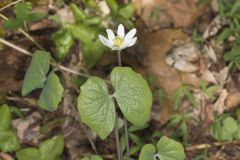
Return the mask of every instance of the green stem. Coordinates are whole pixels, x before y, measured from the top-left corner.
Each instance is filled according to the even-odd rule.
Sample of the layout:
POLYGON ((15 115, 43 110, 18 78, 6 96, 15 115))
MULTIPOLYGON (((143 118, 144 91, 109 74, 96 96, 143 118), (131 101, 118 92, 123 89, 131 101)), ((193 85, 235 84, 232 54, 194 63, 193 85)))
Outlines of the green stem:
POLYGON ((114 128, 115 132, 115 136, 116 142, 117 152, 118 160, 122 160, 122 153, 120 143, 119 137, 118 126, 118 115, 116 111, 115 129, 114 128))
MULTIPOLYGON (((130 160, 130 155, 129 142, 129 138, 128 125, 127 118, 126 120, 125 116, 122 116, 124 117, 124 123, 125 137, 126 148, 127 160, 130 160)), ((121 52, 122 51, 118 50, 118 64, 121 68, 122 65, 121 56, 121 52)))

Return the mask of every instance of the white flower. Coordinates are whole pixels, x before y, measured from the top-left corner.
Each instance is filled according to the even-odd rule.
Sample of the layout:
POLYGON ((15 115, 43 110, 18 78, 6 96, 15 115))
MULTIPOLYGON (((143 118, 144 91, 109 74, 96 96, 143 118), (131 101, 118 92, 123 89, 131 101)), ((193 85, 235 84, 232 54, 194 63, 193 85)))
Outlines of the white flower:
POLYGON ((136 43, 137 37, 134 37, 136 33, 136 29, 135 28, 131 30, 125 35, 125 30, 123 25, 121 24, 119 24, 117 32, 117 36, 115 36, 115 35, 111 29, 106 29, 107 35, 108 35, 108 39, 101 35, 99 35, 99 38, 102 43, 106 46, 112 49, 113 50, 121 50, 132 46, 136 43))

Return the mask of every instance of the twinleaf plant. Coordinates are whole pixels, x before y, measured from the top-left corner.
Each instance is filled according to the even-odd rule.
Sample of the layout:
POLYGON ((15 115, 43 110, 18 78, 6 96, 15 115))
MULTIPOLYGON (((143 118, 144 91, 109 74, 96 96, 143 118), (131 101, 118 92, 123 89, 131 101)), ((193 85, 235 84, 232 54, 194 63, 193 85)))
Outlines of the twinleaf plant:
POLYGON ((6 152, 12 152, 17 150, 20 149, 20 144, 16 134, 13 130, 11 124, 12 121, 10 109, 8 105, 5 104, 0 107, 0 153, 1 151, 6 152))
POLYGON ((164 136, 158 141, 156 149, 155 146, 152 144, 148 144, 144 145, 141 151, 140 155, 139 160, 183 160, 185 159, 185 155, 183 146, 180 143, 168 138, 164 136))
POLYGON ((4 27, 8 29, 12 29, 21 28, 25 26, 27 22, 36 21, 43 19, 46 15, 47 14, 41 13, 30 13, 32 6, 30 2, 20 2, 22 3, 18 3, 14 6, 14 10, 15 16, 17 18, 7 20, 4 24, 4 27))
POLYGON ((114 103, 114 99, 116 100, 119 107, 123 114, 129 121, 135 125, 140 126, 144 125, 147 121, 149 119, 152 101, 152 97, 151 92, 145 80, 138 74, 128 67, 117 67, 113 69, 110 77, 115 93, 109 96, 106 82, 100 78, 96 77, 90 77, 85 84, 81 87, 81 91, 80 95, 78 99, 78 107, 82 121, 92 128, 102 139, 105 139, 112 131, 114 127, 116 119, 116 107, 114 103))
POLYGON ((24 78, 24 81, 22 89, 22 95, 25 96, 27 95, 34 90, 38 89, 42 89, 38 103, 39 107, 48 111, 53 111, 57 110, 58 105, 60 102, 62 98, 63 92, 63 88, 57 75, 52 70, 49 74, 50 64, 50 62, 51 58, 50 53, 43 51, 37 51, 33 54, 31 62, 28 68, 24 78))
MULTIPOLYGON (((124 119, 125 130, 127 151, 127 157, 129 160, 129 147, 127 125, 127 120, 133 124, 137 126, 142 126, 149 120, 152 103, 152 94, 145 79, 139 74, 135 72, 129 67, 117 67, 113 69, 110 75, 110 79, 114 92, 112 95, 110 95, 107 86, 106 82, 102 79, 97 77, 90 77, 85 84, 81 87, 81 91, 78 100, 78 107, 80 114, 81 120, 85 123, 97 133, 101 137, 99 138, 105 139, 112 131, 114 126, 118 132, 118 115, 115 109, 119 107, 123 115, 124 119), (115 99, 116 103, 113 103, 115 99)), ((114 33, 111 29, 107 29, 108 39, 99 34, 100 41, 106 46, 112 49, 118 51, 118 56, 119 66, 121 66, 121 56, 120 51, 125 48, 130 47, 135 44, 137 39, 138 38, 134 37, 136 33, 136 29, 133 29, 125 35, 125 30, 122 24, 119 24, 117 33, 116 37, 114 33)), ((116 132, 116 138, 118 153, 118 159, 121 159, 120 147, 118 134, 116 132)))
POLYGON ((50 139, 44 141, 40 143, 39 148, 30 147, 28 148, 23 149, 17 152, 16 155, 18 160, 60 160, 63 152, 64 146, 64 139, 62 135, 57 135, 59 136, 55 136, 50 139))
POLYGON ((226 141, 239 140, 240 138, 240 123, 232 117, 228 115, 224 114, 216 118, 212 126, 211 127, 211 133, 214 138, 219 141, 226 141))

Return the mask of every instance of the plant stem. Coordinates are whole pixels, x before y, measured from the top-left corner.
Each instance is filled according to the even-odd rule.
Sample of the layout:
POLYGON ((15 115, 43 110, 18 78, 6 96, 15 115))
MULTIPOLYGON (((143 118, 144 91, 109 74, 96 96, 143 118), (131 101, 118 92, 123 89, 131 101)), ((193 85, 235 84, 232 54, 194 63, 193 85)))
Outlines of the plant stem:
POLYGON ((115 136, 116 142, 117 152, 118 160, 122 160, 122 153, 120 143, 119 137, 118 126, 118 115, 116 111, 115 129, 114 128, 115 132, 115 136))
MULTIPOLYGON (((128 125, 127 118, 126 120, 125 116, 122 116, 124 117, 124 124, 125 138, 126 148, 127 160, 130 160, 130 155, 129 142, 129 138, 128 125)), ((121 66, 122 66, 121 56, 121 52, 122 51, 118 50, 118 65, 121 66)))

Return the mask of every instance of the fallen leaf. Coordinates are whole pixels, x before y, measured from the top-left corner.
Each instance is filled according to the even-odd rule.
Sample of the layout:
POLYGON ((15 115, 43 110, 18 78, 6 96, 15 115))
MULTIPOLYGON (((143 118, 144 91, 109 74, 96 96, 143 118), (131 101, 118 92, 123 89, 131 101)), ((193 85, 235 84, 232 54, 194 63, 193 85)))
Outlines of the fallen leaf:
POLYGON ((175 28, 176 27, 191 27, 194 23, 202 14, 205 10, 209 3, 203 4, 199 4, 198 1, 194 0, 180 0, 176 1, 162 0, 134 0, 133 2, 136 4, 137 12, 139 15, 143 20, 148 27, 155 30, 161 28, 169 27, 173 23, 175 28))

